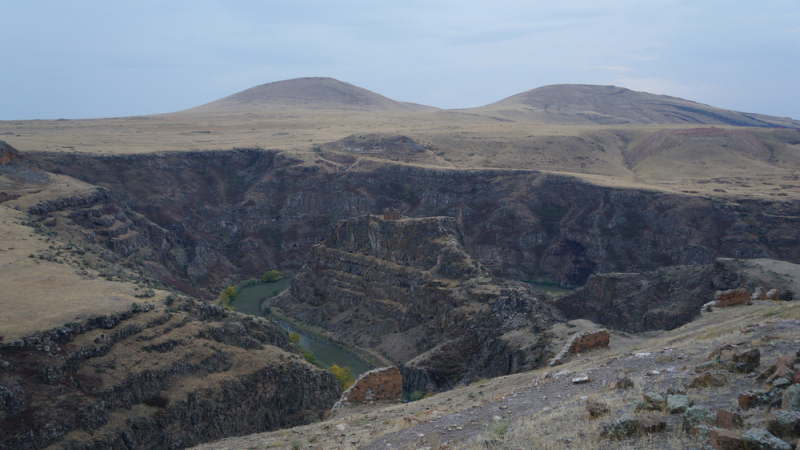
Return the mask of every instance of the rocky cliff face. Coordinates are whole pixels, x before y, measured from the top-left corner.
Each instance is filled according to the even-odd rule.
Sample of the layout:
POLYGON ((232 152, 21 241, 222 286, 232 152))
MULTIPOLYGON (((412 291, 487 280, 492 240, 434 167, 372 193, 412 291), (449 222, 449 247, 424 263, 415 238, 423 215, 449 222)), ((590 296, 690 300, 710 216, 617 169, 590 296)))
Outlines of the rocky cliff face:
POLYGON ((52 447, 69 449, 183 448, 216 439, 308 423, 323 417, 339 397, 341 391, 333 375, 308 364, 300 358, 282 330, 268 321, 225 311, 220 308, 188 299, 169 299, 166 305, 139 304, 120 314, 95 317, 81 323, 73 323, 0 345, 0 449, 30 449, 52 447))
POLYGON ((340 222, 326 240, 312 249, 310 260, 293 282, 291 289, 275 299, 272 303, 294 318, 329 330, 349 344, 379 352, 394 363, 405 363, 407 369, 423 370, 437 389, 451 387, 457 382, 533 368, 541 364, 544 350, 539 334, 560 318, 544 294, 523 283, 495 279, 466 252, 459 223, 452 217, 435 217, 415 219, 384 220, 375 216, 365 216, 340 222))
MULTIPOLYGON (((135 247, 150 246, 153 252, 140 258, 156 266, 162 278, 175 286, 197 286, 211 293, 239 278, 256 275, 271 267, 298 271, 312 249, 341 219, 382 211, 384 207, 398 207, 411 217, 450 216, 463 218, 464 245, 471 255, 495 274, 518 279, 552 279, 566 286, 581 286, 592 273, 646 271, 670 265, 711 264, 716 257, 753 258, 765 257, 800 262, 800 237, 793 231, 800 219, 800 206, 796 202, 736 201, 592 185, 570 177, 527 171, 493 170, 449 170, 360 162, 341 154, 321 152, 315 160, 301 161, 276 151, 236 150, 104 157, 57 154, 36 154, 37 163, 49 171, 70 175, 110 190, 110 202, 151 222, 164 236, 138 243, 135 247)), ((133 235, 100 241, 122 256, 135 246, 117 242, 133 235)), ((115 223, 74 221, 96 235, 115 223)))
POLYGON ((643 273, 611 273, 591 275, 584 286, 556 300, 557 308, 569 319, 586 319, 627 332, 639 332, 651 330, 670 330, 684 324, 699 316, 702 305, 713 300, 715 291, 742 287, 750 292, 759 287, 765 290, 776 288, 784 300, 791 300, 798 290, 800 265, 771 260, 740 260, 720 258, 711 264, 688 266, 673 266, 643 273))

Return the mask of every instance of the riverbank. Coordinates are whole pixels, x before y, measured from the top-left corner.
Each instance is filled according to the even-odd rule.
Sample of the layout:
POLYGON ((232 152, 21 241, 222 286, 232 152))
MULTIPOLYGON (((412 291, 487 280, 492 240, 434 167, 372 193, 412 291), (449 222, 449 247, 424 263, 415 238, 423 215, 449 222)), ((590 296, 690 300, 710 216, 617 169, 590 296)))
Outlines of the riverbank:
POLYGON ((327 331, 298 322, 287 316, 279 309, 269 303, 270 299, 291 285, 291 277, 285 277, 275 282, 254 284, 242 287, 237 294, 236 298, 231 304, 239 312, 261 317, 267 317, 279 324, 284 330, 297 332, 301 337, 300 345, 307 349, 323 364, 329 366, 335 364, 341 367, 349 367, 355 376, 373 368, 391 365, 389 361, 360 349, 354 349, 345 345, 334 338, 327 331))

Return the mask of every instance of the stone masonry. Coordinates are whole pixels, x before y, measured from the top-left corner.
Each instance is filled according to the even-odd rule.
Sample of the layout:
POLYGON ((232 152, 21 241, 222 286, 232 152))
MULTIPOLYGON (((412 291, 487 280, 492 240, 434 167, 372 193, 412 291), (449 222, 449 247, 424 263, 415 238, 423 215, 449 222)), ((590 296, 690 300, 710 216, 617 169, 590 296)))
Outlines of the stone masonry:
POLYGON ((402 389, 402 377, 398 368, 393 366, 374 369, 361 375, 355 383, 343 393, 341 398, 333 408, 337 408, 348 403, 363 403, 375 401, 380 401, 397 402, 401 401, 402 389))
POLYGON ((750 295, 746 289, 741 288, 722 291, 716 291, 714 297, 717 307, 726 307, 740 305, 746 305, 750 300, 750 295))
POLYGON ((610 334, 605 328, 593 331, 587 331, 576 333, 569 339, 559 354, 550 362, 550 366, 554 366, 562 364, 569 353, 577 353, 597 348, 609 348, 610 334))

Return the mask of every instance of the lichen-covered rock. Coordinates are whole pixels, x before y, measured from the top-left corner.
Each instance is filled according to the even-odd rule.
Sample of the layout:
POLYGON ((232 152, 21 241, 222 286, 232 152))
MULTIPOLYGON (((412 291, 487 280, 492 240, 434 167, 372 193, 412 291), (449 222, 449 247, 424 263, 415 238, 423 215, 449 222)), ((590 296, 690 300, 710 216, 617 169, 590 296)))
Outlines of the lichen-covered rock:
POLYGON ((766 429, 776 436, 787 441, 792 441, 800 437, 800 411, 794 410, 772 410, 765 419, 766 429))
POLYGON ((793 450, 791 445, 776 437, 766 430, 759 428, 753 428, 742 434, 741 438, 748 450, 793 450))
POLYGON ((701 406, 695 405, 686 409, 682 416, 682 426, 685 431, 692 434, 698 434, 697 427, 700 425, 704 425, 714 423, 716 419, 716 414, 707 408, 701 406))
POLYGON ((601 437, 609 439, 621 439, 637 433, 641 433, 646 434, 659 432, 666 429, 666 422, 664 418, 656 415, 647 413, 636 416, 625 414, 611 422, 602 425, 601 430, 601 437))
POLYGON ((782 396, 781 408, 787 410, 800 410, 800 384, 794 384, 785 389, 782 396))
POLYGON ((696 371, 701 372, 711 370, 720 367, 734 373, 749 373, 754 371, 760 364, 760 350, 756 348, 742 352, 735 350, 730 346, 726 346, 716 350, 709 355, 706 362, 696 366, 696 371))
POLYGON ((675 395, 668 395, 666 399, 666 408, 668 412, 672 414, 679 413, 683 413, 688 410, 688 408, 692 406, 693 402, 688 396, 684 395, 677 394, 675 395))
POLYGON ((663 395, 653 392, 644 392, 643 395, 643 401, 639 409, 652 410, 661 410, 665 408, 666 404, 666 399, 663 395))

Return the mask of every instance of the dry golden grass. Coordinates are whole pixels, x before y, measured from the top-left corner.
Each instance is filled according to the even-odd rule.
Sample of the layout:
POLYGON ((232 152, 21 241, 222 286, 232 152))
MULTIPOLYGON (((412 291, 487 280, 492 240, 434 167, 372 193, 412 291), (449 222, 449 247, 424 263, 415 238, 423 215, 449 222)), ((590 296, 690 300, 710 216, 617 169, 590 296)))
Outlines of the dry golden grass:
POLYGON ((550 125, 526 121, 509 122, 456 111, 340 111, 315 109, 273 110, 266 109, 246 114, 185 112, 147 116, 85 120, 35 121, 0 121, 0 137, 23 152, 78 152, 104 155, 169 151, 216 150, 259 147, 289 152, 309 163, 327 160, 338 167, 342 157, 355 158, 354 162, 345 164, 342 169, 354 170, 369 162, 379 162, 462 169, 520 169, 569 174, 599 185, 639 188, 717 197, 755 197, 781 200, 800 198, 800 158, 792 131, 725 127, 720 128, 747 131, 773 150, 773 161, 759 161, 719 146, 683 148, 647 159, 632 169, 625 165, 622 153, 656 131, 686 129, 677 125, 550 125), (327 150, 321 154, 313 150, 316 145, 337 141, 350 135, 369 134, 406 135, 433 148, 422 163, 415 163, 416 158, 385 154, 363 155, 327 150))
MULTIPOLYGON (((41 187, 39 192, 30 192, 17 199, 0 204, 0 312, 0 333, 5 343, 26 335, 97 315, 117 313, 129 308, 133 302, 142 302, 134 284, 108 280, 96 277, 97 271, 80 267, 73 253, 62 249, 68 247, 65 242, 56 237, 36 233, 34 229, 27 225, 27 207, 39 201, 85 190, 87 185, 65 177, 56 176, 50 185, 41 187), (51 260, 37 258, 43 253, 60 254, 51 260)), ((154 301, 164 297, 165 293, 161 292, 147 301, 154 301)))

